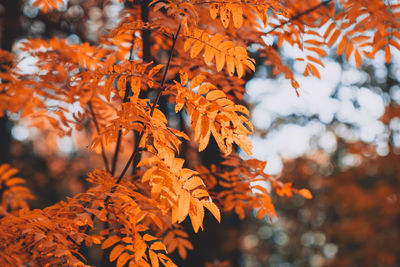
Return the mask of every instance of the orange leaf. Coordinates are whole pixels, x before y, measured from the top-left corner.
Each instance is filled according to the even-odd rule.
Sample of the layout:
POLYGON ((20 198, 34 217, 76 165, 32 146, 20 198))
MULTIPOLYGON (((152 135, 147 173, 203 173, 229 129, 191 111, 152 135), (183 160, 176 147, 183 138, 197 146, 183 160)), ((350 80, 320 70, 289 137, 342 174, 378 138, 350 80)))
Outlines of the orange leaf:
POLYGON ((127 262, 130 258, 130 256, 128 252, 125 252, 118 258, 117 263, 117 267, 123 267, 127 262))
POLYGON ((104 249, 108 248, 112 246, 116 243, 120 241, 122 239, 118 236, 111 236, 105 240, 102 245, 101 248, 104 249))
POLYGON ((205 77, 204 75, 197 75, 197 76, 193 78, 189 84, 189 87, 192 89, 198 86, 204 81, 205 77))
POLYGON ((362 62, 361 56, 358 49, 356 49, 355 52, 355 61, 358 68, 361 68, 362 62))
POLYGON ((110 262, 112 262, 118 258, 121 253, 125 250, 125 247, 120 244, 119 244, 115 246, 111 252, 109 258, 110 262))
POLYGON ((385 61, 388 65, 390 63, 391 59, 391 54, 389 45, 386 45, 385 50, 385 61))
POLYGON ((184 86, 186 85, 188 81, 188 77, 187 73, 181 70, 179 72, 180 77, 181 85, 184 86))
POLYGON ((330 47, 335 43, 338 38, 340 34, 340 30, 338 29, 336 29, 334 33, 332 35, 327 44, 330 47))
POLYGON ((210 15, 212 19, 215 19, 217 17, 219 10, 219 5, 214 3, 212 4, 210 4, 209 9, 210 15))
POLYGON ((222 23, 224 28, 227 28, 229 26, 230 18, 230 11, 227 7, 227 5, 223 5, 220 9, 220 19, 222 23))
POLYGON ((311 73, 316 77, 320 79, 320 75, 318 69, 312 64, 307 64, 307 66, 308 66, 311 73))
POLYGON ((297 193, 307 199, 312 199, 312 195, 310 191, 307 189, 299 189, 297 193))
POLYGON ((178 205, 178 212, 177 219, 178 223, 182 222, 186 217, 188 213, 190 205, 190 193, 184 190, 182 194, 179 196, 178 205))
POLYGON ((197 94, 204 94, 208 93, 211 89, 216 89, 216 88, 213 84, 207 83, 203 84, 199 87, 199 88, 197 92, 199 93, 197 94))
POLYGON ((203 42, 196 40, 193 45, 191 49, 190 54, 191 58, 193 58, 197 56, 201 51, 204 47, 205 44, 203 42))
POLYGON ((242 26, 243 20, 243 12, 242 7, 237 4, 230 4, 230 9, 232 14, 233 24, 234 22, 234 27, 238 29, 242 26))
POLYGON ((347 45, 345 53, 347 59, 348 61, 353 51, 354 47, 353 43, 352 42, 348 42, 348 45, 347 45))
POLYGON ((158 65, 152 68, 149 73, 148 76, 151 78, 156 74, 162 69, 164 65, 162 64, 158 64, 158 65))
POLYGON ((305 47, 306 49, 314 52, 318 54, 319 56, 324 57, 327 55, 327 52, 324 50, 320 48, 316 47, 305 47))
POLYGON ((149 250, 149 254, 152 267, 158 267, 159 265, 159 261, 157 255, 151 250, 149 250))
POLYGON ((347 36, 344 36, 340 42, 337 48, 337 55, 341 55, 344 51, 348 40, 347 36))
POLYGON ((193 177, 186 181, 183 187, 184 189, 188 190, 192 190, 199 186, 205 186, 202 179, 200 177, 196 176, 193 177))
POLYGON ((153 241, 159 239, 155 237, 148 234, 146 234, 143 236, 143 240, 146 241, 153 241))
POLYGON ((213 215, 217 220, 219 223, 221 219, 220 211, 216 205, 215 204, 215 203, 205 200, 202 200, 201 202, 205 208, 207 208, 213 215))
POLYGON ((150 249, 153 250, 165 250, 166 252, 166 248, 165 245, 160 241, 156 241, 158 242, 153 242, 155 243, 151 244, 150 249))

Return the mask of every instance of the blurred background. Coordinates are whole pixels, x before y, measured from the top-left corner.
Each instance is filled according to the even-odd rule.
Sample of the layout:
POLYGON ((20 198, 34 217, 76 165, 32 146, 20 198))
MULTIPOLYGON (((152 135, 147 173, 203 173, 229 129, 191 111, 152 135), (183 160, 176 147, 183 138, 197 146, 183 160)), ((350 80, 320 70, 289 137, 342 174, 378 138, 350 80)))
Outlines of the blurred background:
MULTIPOLYGON (((386 65, 383 54, 378 53, 374 60, 364 60, 361 69, 356 68, 354 62, 347 63, 333 51, 323 61, 325 67, 321 72, 321 79, 302 77, 303 64, 294 60, 301 52, 285 44, 279 50, 287 64, 291 66, 300 85, 299 98, 285 77, 272 75, 270 67, 260 63, 254 75, 246 83, 245 101, 251 110, 251 117, 256 130, 251 139, 254 144, 254 158, 267 161, 266 172, 284 181, 294 182, 294 188, 309 188, 313 195, 313 200, 305 200, 297 195, 292 198, 273 198, 279 217, 273 221, 252 219, 251 214, 241 221, 234 215, 226 215, 220 225, 209 218, 205 224, 205 232, 190 236, 196 250, 189 252, 187 262, 178 262, 180 266, 282 266, 400 266, 400 81, 400 54, 398 50, 392 51, 392 63, 386 65)), ((40 130, 23 123, 17 124, 18 115, 8 114, 0 120, 0 163, 6 162, 21 170, 20 176, 25 177, 37 197, 32 203, 32 208, 41 208, 86 189, 85 177, 88 170, 102 167, 101 156, 89 152, 88 146, 91 136, 89 124, 86 131, 75 132, 70 136, 60 137, 49 128, 40 130)), ((95 43, 101 34, 116 25, 119 12, 124 6, 116 1, 70 0, 59 8, 60 12, 54 12, 44 16, 31 6, 32 2, 28 0, 1 0, 0 5, 1 49, 18 52, 18 43, 25 38, 48 38, 54 36, 65 38, 72 43, 84 42, 95 43)), ((28 72, 33 60, 20 54, 20 66, 28 72)), ((266 40, 272 44, 275 40, 266 40)))

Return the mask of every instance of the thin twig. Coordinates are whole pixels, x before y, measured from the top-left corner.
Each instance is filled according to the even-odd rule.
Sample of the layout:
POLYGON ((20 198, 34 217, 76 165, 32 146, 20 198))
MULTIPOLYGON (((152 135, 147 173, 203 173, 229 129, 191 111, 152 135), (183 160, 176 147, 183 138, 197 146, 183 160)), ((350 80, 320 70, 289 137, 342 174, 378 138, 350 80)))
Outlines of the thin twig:
MULTIPOLYGON (((150 111, 150 116, 152 116, 159 100, 163 91, 165 90, 164 86, 166 79, 167 73, 169 68, 176 42, 178 38, 179 32, 180 34, 181 25, 179 25, 177 32, 173 37, 173 43, 170 51, 168 60, 163 76, 159 90, 159 91, 150 111)), ((144 134, 144 129, 143 129, 138 139, 137 139, 134 152, 131 155, 128 161, 120 175, 117 180, 116 184, 119 184, 129 167, 129 166, 139 152, 139 145, 144 134)), ((132 166, 135 168, 137 167, 137 163, 136 166, 132 166)))
POLYGON ((173 42, 169 56, 166 68, 165 69, 160 87, 158 94, 155 100, 151 109, 150 116, 152 116, 156 106, 159 100, 161 95, 165 88, 164 89, 165 80, 166 82, 166 77, 170 64, 172 57, 172 56, 176 42, 177 39, 180 32, 181 26, 182 25, 179 25, 176 35, 173 35, 173 42))
POLYGON ((265 33, 268 34, 269 34, 291 22, 299 19, 303 16, 308 14, 316 10, 321 7, 326 5, 330 3, 333 0, 326 0, 328 1, 323 1, 317 5, 300 13, 286 21, 281 24, 277 25, 267 32, 265 33))
MULTIPOLYGON (((159 91, 150 111, 150 116, 152 116, 162 93, 165 89, 164 86, 167 74, 170 64, 175 46, 181 27, 181 25, 179 25, 177 32, 173 37, 173 43, 170 51, 168 60, 163 76, 159 90, 159 91)), ((134 152, 132 153, 123 170, 118 178, 116 182, 117 186, 121 181, 129 167, 132 162, 140 151, 139 146, 140 143, 143 137, 145 128, 144 128, 140 134, 138 139, 136 139, 135 148, 134 152)), ((108 195, 105 200, 105 203, 108 203, 111 197, 108 195)), ((116 187, 111 188, 111 193, 115 193, 116 187)), ((137 164, 134 165, 136 166, 132 166, 133 168, 137 168, 137 164)))
MULTIPOLYGON (((118 157, 120 147, 121 143, 122 135, 122 129, 119 129, 118 133, 117 142, 115 148, 114 154, 112 162, 111 173, 112 176, 114 176, 116 169, 116 165, 118 157)), ((129 96, 131 92, 130 82, 129 84, 128 82, 125 90, 125 94, 123 99, 123 103, 125 103, 129 102, 129 96)), ((132 34, 132 39, 130 53, 129 60, 132 60, 133 58, 133 50, 135 35, 135 33, 132 34)))
MULTIPOLYGON (((152 60, 151 53, 151 33, 150 29, 147 29, 147 27, 143 27, 141 32, 142 40, 142 62, 149 62, 152 60)), ((142 0, 140 4, 140 10, 141 10, 140 14, 142 22, 146 24, 149 23, 149 4, 150 0, 142 0)), ((136 142, 139 139, 140 135, 137 131, 133 130, 133 142, 134 146, 132 148, 133 154, 136 149, 136 147, 140 144, 136 142)), ((133 161, 132 162, 132 175, 134 175, 136 170, 135 165, 139 163, 136 161, 140 161, 140 157, 135 156, 133 161)), ((145 96, 149 93, 147 92, 142 91, 140 95, 141 96, 145 96)))
MULTIPOLYGON (((97 132, 97 135, 100 137, 100 131, 98 123, 95 115, 93 109, 91 101, 89 101, 88 104, 89 110, 93 119, 94 124, 97 132)), ((109 165, 107 157, 105 153, 105 149, 104 147, 103 140, 100 138, 101 152, 105 167, 107 172, 110 172, 109 165)))

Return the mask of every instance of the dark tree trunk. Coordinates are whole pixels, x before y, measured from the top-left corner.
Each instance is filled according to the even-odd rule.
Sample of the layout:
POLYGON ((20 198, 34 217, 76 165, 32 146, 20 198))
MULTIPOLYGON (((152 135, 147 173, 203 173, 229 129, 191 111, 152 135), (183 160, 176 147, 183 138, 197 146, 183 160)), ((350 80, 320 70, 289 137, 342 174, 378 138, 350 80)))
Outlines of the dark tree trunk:
MULTIPOLYGON (((0 35, 1 49, 11 51, 12 46, 15 41, 22 33, 22 29, 20 23, 19 24, 21 13, 21 0, 2 0, 0 3, 0 27, 1 33, 0 35)), ((0 163, 5 163, 10 161, 10 150, 9 152, 11 138, 10 131, 10 122, 6 115, 0 118, 0 163)))

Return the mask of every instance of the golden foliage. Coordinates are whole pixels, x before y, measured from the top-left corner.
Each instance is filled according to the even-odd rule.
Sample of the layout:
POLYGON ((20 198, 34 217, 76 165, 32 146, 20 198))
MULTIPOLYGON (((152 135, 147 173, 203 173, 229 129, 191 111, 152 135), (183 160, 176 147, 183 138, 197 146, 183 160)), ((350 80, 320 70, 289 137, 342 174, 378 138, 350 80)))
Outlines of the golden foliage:
POLYGON ((18 177, 13 176, 18 173, 18 170, 14 168, 11 168, 9 164, 2 164, 0 167, 0 182, 1 202, 0 213, 2 217, 8 214, 8 210, 12 212, 22 208, 28 208, 27 200, 35 198, 34 197, 31 192, 25 185, 25 179, 18 177))
POLYGON ((244 106, 236 105, 232 101, 227 98, 226 94, 222 91, 217 89, 214 85, 207 83, 202 83, 205 77, 201 75, 194 77, 189 84, 189 89, 185 86, 187 82, 187 74, 181 72, 181 83, 176 82, 172 89, 177 90, 175 111, 178 112, 185 106, 191 119, 191 126, 195 133, 194 141, 199 140, 199 151, 204 150, 209 142, 210 136, 212 134, 222 152, 226 155, 232 153, 232 144, 235 143, 241 147, 247 154, 251 155, 252 145, 246 136, 252 133, 253 129, 252 125, 248 119, 249 112, 244 106), (190 91, 198 87, 197 93, 190 91))
MULTIPOLYGON (((102 152, 106 170, 92 170, 87 177, 93 186, 86 191, 44 209, 30 210, 25 202, 32 197, 21 178, 14 177, 17 171, 7 165, 0 165, 2 217, 0 223, 0 266, 16 266, 26 264, 38 266, 60 265, 85 266, 84 260, 78 250, 83 246, 99 245, 103 249, 110 248, 109 260, 119 266, 175 266, 167 254, 177 250, 182 259, 193 248, 180 224, 186 219, 190 221, 195 232, 202 228, 206 209, 220 222, 222 212, 233 212, 243 219, 248 211, 257 210, 257 218, 277 216, 267 187, 269 183, 278 196, 301 195, 306 198, 312 197, 307 189, 294 189, 291 183, 283 183, 264 173, 265 163, 255 159, 243 160, 234 152, 240 149, 251 156, 252 145, 248 137, 253 131, 247 107, 235 103, 243 100, 245 75, 255 71, 255 60, 250 57, 248 51, 255 53, 268 65, 272 65, 272 75, 283 74, 297 91, 299 86, 292 71, 281 58, 280 47, 285 43, 300 49, 302 56, 294 60, 305 61, 303 75, 320 77, 319 68, 324 67, 323 59, 333 48, 360 67, 365 57, 373 58, 378 51, 384 51, 386 62, 390 62, 393 49, 399 49, 399 5, 389 5, 385 1, 343 0, 330 0, 321 2, 317 0, 227 1, 155 1, 146 6, 139 1, 127 1, 118 24, 92 44, 86 43, 72 44, 60 38, 42 39, 27 39, 21 42, 20 50, 34 61, 34 73, 25 73, 19 67, 19 58, 8 52, 0 50, 0 115, 15 113, 39 128, 50 127, 61 136, 84 130, 88 120, 93 127, 91 148, 102 152), (185 160, 178 157, 184 141, 198 142, 198 151, 204 151, 213 137, 226 158, 222 163, 211 167, 199 166, 194 170, 187 168, 185 160), (173 127, 171 116, 160 104, 160 98, 166 98, 181 117, 185 110, 190 120, 191 129, 173 127), (115 176, 118 152, 128 144, 127 136, 134 132, 133 151, 122 172, 115 176), (105 148, 115 144, 113 166, 109 168, 105 148), (277 45, 266 44, 264 36, 272 38, 277 45), (134 173, 131 177, 125 173, 131 165, 134 173), (107 221, 109 228, 103 229, 98 225, 107 221)), ((57 0, 35 0, 32 4, 44 13, 56 10, 65 1, 57 0)))

